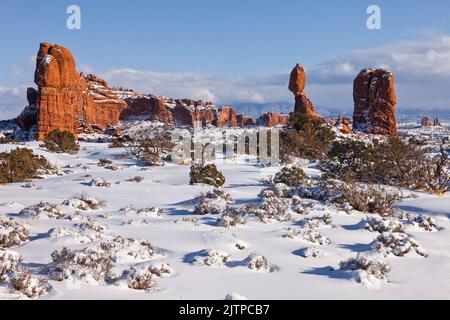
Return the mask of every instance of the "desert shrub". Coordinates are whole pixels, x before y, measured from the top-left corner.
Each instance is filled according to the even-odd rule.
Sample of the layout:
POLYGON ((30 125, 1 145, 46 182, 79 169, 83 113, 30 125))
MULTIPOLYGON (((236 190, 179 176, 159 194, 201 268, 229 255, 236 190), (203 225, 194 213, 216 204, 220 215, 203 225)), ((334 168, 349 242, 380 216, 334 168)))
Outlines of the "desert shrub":
POLYGON ((245 209, 243 208, 228 205, 224 211, 221 216, 217 221, 219 226, 225 228, 237 227, 238 226, 245 225, 247 221, 246 222, 245 215, 245 209))
POLYGON ((439 194, 448 191, 450 178, 448 167, 448 153, 444 149, 442 142, 438 156, 431 157, 428 149, 400 138, 390 138, 384 141, 373 140, 371 144, 352 140, 335 141, 326 158, 322 163, 322 168, 333 178, 354 179, 361 182, 377 183, 413 189, 432 191, 439 194))
POLYGON ((107 188, 111 187, 111 183, 107 181, 103 178, 99 177, 101 178, 95 178, 91 180, 88 184, 90 186, 94 187, 107 188))
POLYGON ((21 245, 27 241, 29 236, 29 231, 21 224, 13 219, 0 216, 0 248, 8 248, 21 245))
POLYGON ((64 248, 58 251, 54 251, 51 256, 53 262, 46 266, 45 269, 50 278, 57 281, 61 281, 69 279, 85 279, 89 281, 101 282, 111 275, 112 265, 111 259, 107 252, 99 248, 88 248, 78 251, 73 251, 67 248, 64 248))
POLYGON ((199 215, 203 215, 212 214, 214 215, 222 213, 226 208, 232 201, 231 196, 223 191, 223 189, 215 188, 214 190, 201 195, 197 198, 198 202, 194 209, 194 214, 199 215))
POLYGON ((19 292, 29 298, 37 298, 43 295, 48 291, 50 287, 48 283, 48 278, 36 278, 32 277, 31 272, 27 270, 23 269, 16 273, 12 276, 10 281, 12 289, 19 292))
POLYGON ((30 219, 64 219, 66 216, 56 205, 45 202, 41 202, 37 204, 26 208, 25 208, 19 212, 19 216, 21 216, 30 219))
POLYGON ((405 228, 403 223, 395 219, 389 218, 373 218, 369 220, 368 220, 365 225, 365 229, 372 232, 377 232, 381 233, 388 232, 399 233, 403 233, 405 232, 404 228, 405 228))
POLYGON ((105 158, 103 158, 99 160, 98 166, 103 167, 109 166, 113 164, 113 161, 105 158))
POLYGON ((259 195, 259 197, 263 199, 274 198, 288 198, 290 197, 291 189, 286 185, 282 183, 278 183, 262 190, 259 195))
POLYGON ((414 226, 420 229, 424 230, 428 232, 434 232, 442 230, 442 228, 438 226, 434 218, 428 216, 418 215, 420 216, 411 217, 410 219, 410 223, 414 226))
POLYGON ((76 141, 77 140, 74 134, 68 131, 61 131, 57 129, 47 134, 44 140, 44 144, 43 145, 48 151, 56 153, 61 153, 76 154, 79 150, 79 146, 76 141))
POLYGON ((312 229, 329 228, 333 227, 333 223, 332 218, 330 214, 326 214, 322 216, 313 217, 309 217, 304 219, 304 227, 307 228, 312 229))
POLYGON ((174 272, 173 268, 168 264, 164 262, 160 263, 158 263, 150 265, 148 268, 149 271, 154 275, 159 278, 162 278, 167 277, 173 274, 174 272))
POLYGON ((322 251, 315 247, 310 247, 301 251, 301 256, 305 258, 315 258, 322 257, 323 255, 322 251))
POLYGON ((411 252, 414 252, 421 256, 428 256, 425 252, 421 247, 417 241, 406 234, 402 233, 393 233, 385 232, 378 236, 371 244, 372 249, 386 255, 392 254, 399 257, 402 257, 411 252))
POLYGON ((282 162, 288 162, 290 156, 311 159, 319 159, 323 157, 330 147, 332 142, 335 138, 334 132, 325 125, 311 119, 306 115, 299 113, 293 113, 290 118, 289 127, 288 129, 281 132, 280 139, 280 153, 282 162))
POLYGON ((153 278, 153 274, 149 270, 136 268, 131 268, 131 269, 128 275, 128 288, 136 290, 141 290, 147 292, 155 291, 157 289, 157 285, 153 278))
POLYGON ((289 165, 282 168, 281 171, 276 174, 273 179, 273 183, 277 184, 280 183, 287 185, 289 187, 296 187, 302 184, 305 177, 305 174, 303 170, 300 166, 293 165, 289 165))
POLYGON ((230 261, 230 255, 226 252, 218 250, 208 250, 203 254, 194 258, 194 264, 199 265, 203 265, 215 267, 221 267, 225 266, 226 263, 230 261))
POLYGON ((124 143, 117 138, 113 138, 109 147, 110 148, 123 148, 125 147, 124 143))
POLYGON ((307 228, 305 229, 291 228, 287 228, 287 233, 283 236, 285 237, 293 239, 299 239, 306 242, 318 245, 327 245, 331 243, 331 241, 324 235, 320 232, 319 231, 307 228))
POLYGON ((342 195, 336 202, 342 203, 348 212, 352 209, 367 213, 378 214, 384 217, 397 215, 395 207, 403 198, 400 191, 375 185, 357 184, 349 183, 351 184, 342 183, 338 188, 342 195))
POLYGON ((210 185, 216 187, 222 187, 225 183, 225 178, 221 172, 217 168, 215 164, 210 164, 203 166, 198 164, 191 166, 190 173, 190 185, 197 184, 203 184, 210 185))
POLYGON ((340 271, 349 272, 353 273, 356 281, 369 286, 373 283, 379 280, 387 280, 387 275, 390 271, 390 266, 386 263, 378 259, 374 259, 367 257, 358 254, 356 257, 340 262, 340 271))
POLYGON ((80 194, 78 194, 74 196, 70 199, 69 200, 65 200, 62 204, 63 205, 72 207, 78 210, 86 211, 93 210, 98 210, 104 207, 105 206, 105 202, 101 200, 91 197, 84 193, 80 194))
POLYGON ((261 272, 269 272, 271 271, 271 267, 266 257, 262 255, 255 253, 253 253, 245 259, 245 263, 247 267, 249 269, 261 272))
POLYGON ((0 248, 0 282, 5 281, 11 277, 19 268, 20 267, 22 262, 22 258, 19 253, 13 251, 7 250, 5 250, 0 248))
POLYGON ((292 217, 291 205, 292 201, 291 199, 278 198, 269 198, 265 199, 261 205, 254 210, 254 214, 264 223, 281 222, 290 221, 292 217))
POLYGON ((305 179, 302 185, 295 188, 291 191, 291 195, 314 200, 327 202, 331 203, 337 201, 342 195, 339 189, 340 182, 332 179, 323 179, 319 180, 305 179))
POLYGON ((145 180, 145 178, 141 176, 136 176, 132 178, 131 178, 127 181, 132 182, 140 183, 145 180))
POLYGON ((23 148, 17 148, 17 149, 7 152, 0 153, 0 184, 24 182, 34 179, 40 178, 40 175, 47 174, 55 174, 55 168, 47 161, 46 157, 35 155, 32 150, 23 148))
POLYGON ((171 139, 171 134, 167 127, 153 127, 136 131, 130 138, 130 140, 124 143, 127 154, 130 158, 144 162, 145 165, 152 166, 163 166, 164 162, 160 159, 170 153, 174 145, 171 139))

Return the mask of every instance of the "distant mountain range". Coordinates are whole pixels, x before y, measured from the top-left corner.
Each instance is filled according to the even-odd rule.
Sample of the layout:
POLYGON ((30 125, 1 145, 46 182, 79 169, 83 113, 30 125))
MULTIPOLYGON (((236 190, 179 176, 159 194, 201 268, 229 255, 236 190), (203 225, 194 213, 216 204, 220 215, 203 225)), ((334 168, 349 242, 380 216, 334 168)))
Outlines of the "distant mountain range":
MULTIPOLYGON (((233 104, 237 111, 237 112, 248 115, 249 117, 256 118, 262 113, 269 112, 275 112, 288 114, 294 110, 294 102, 291 103, 287 102, 274 102, 272 103, 249 103, 233 104)), ((396 115, 398 121, 420 121, 423 116, 433 117, 437 116, 442 120, 450 121, 450 107, 447 109, 412 108, 397 107, 396 115)), ((352 117, 353 111, 348 108, 328 108, 319 106, 315 108, 325 117, 330 116, 335 116, 340 114, 347 117, 352 117)))

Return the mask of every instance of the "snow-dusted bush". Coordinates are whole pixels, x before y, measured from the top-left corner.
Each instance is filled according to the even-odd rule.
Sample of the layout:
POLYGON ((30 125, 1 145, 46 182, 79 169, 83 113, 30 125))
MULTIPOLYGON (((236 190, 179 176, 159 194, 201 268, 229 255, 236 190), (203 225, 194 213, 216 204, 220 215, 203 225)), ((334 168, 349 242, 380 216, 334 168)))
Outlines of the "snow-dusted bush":
POLYGON ((128 219, 122 224, 126 225, 137 226, 147 225, 148 223, 148 221, 144 219, 128 219))
POLYGON ((173 268, 168 264, 164 262, 160 263, 156 263, 149 266, 148 269, 152 274, 159 278, 162 278, 167 277, 173 274, 174 272, 173 268))
POLYGON ((98 166, 103 167, 105 167, 113 164, 113 161, 109 159, 103 158, 99 160, 98 166))
POLYGON ((245 259, 245 263, 248 268, 252 270, 263 272, 269 272, 271 271, 271 267, 266 257, 262 255, 255 253, 253 253, 245 259))
POLYGON ((243 301, 248 300, 247 298, 237 293, 229 293, 231 294, 227 294, 224 300, 227 301, 232 301, 234 300, 239 301, 239 300, 243 301))
POLYGON ((266 223, 290 221, 292 217, 291 205, 292 201, 291 199, 277 198, 268 198, 255 210, 255 214, 259 217, 262 222, 266 223))
POLYGON ((203 255, 195 257, 194 260, 194 264, 201 265, 203 265, 215 267, 223 267, 229 260, 230 262, 230 255, 226 252, 218 250, 207 250, 203 255))
POLYGON ((12 289, 22 294, 31 299, 33 298, 37 298, 45 294, 50 288, 47 278, 34 278, 28 270, 23 269, 13 274, 10 280, 10 284, 12 289))
POLYGON ((333 227, 333 223, 332 218, 330 214, 326 214, 322 216, 310 217, 304 219, 304 226, 305 228, 316 229, 325 228, 329 228, 333 227))
POLYGON ((8 218, 0 216, 0 248, 8 248, 21 245, 28 240, 29 232, 24 226, 12 218, 8 218))
POLYGON ((396 211, 395 207, 402 199, 402 195, 400 191, 376 185, 356 184, 346 184, 344 183, 339 186, 342 196, 339 201, 350 210, 352 209, 367 213, 378 214, 383 217, 396 216, 396 211))
POLYGON ((22 258, 20 254, 16 252, 8 250, 0 249, 0 282, 5 281, 10 278, 10 276, 16 272, 20 266, 22 262, 22 258))
POLYGON ((93 248, 87 248, 77 251, 72 251, 68 248, 64 248, 58 251, 54 251, 51 255, 53 262, 46 266, 45 269, 51 279, 58 281, 63 281, 69 279, 84 279, 89 283, 93 283, 97 284, 106 280, 111 274, 112 266, 112 262, 108 252, 100 248, 97 247, 93 248))
POLYGON ((195 165, 191 166, 190 173, 190 184, 205 184, 210 185, 216 187, 222 187, 225 183, 225 178, 221 172, 217 168, 215 164, 210 164, 205 166, 199 165, 195 165))
POLYGON ((298 196, 293 196, 292 199, 292 208, 293 212, 297 213, 302 215, 307 214, 307 211, 303 201, 303 199, 298 196))
POLYGON ((277 184, 276 184, 264 189, 260 192, 259 197, 264 199, 271 198, 289 198, 290 194, 290 189, 287 185, 281 183, 277 184))
POLYGON ((137 215, 150 218, 160 218, 164 217, 164 213, 163 209, 154 207, 150 207, 148 208, 138 209, 136 212, 137 215))
POLYGON ((284 184, 290 187, 296 187, 302 185, 305 177, 305 174, 303 170, 300 166, 294 165, 289 165, 282 168, 281 171, 276 174, 273 179, 273 183, 277 184, 280 183, 284 184))
POLYGON ((436 232, 442 230, 442 228, 438 226, 434 218, 427 216, 420 215, 418 216, 413 217, 410 219, 410 223, 415 227, 428 232, 436 232))
POLYGON ((136 268, 133 267, 129 272, 128 277, 128 288, 136 290, 141 290, 147 292, 151 292, 157 290, 157 284, 154 280, 153 275, 150 271, 146 269, 136 268))
POLYGON ((307 242, 314 244, 321 245, 327 245, 331 243, 331 241, 324 235, 320 232, 316 230, 310 229, 301 229, 289 228, 288 227, 286 235, 284 236, 293 239, 300 239, 307 242))
POLYGON ((26 208, 25 208, 19 212, 19 216, 31 219, 64 219, 65 215, 55 204, 51 204, 46 202, 41 202, 37 204, 26 208))
POLYGON ((127 239, 119 236, 109 241, 105 241, 100 244, 100 247, 104 250, 108 252, 112 260, 117 263, 121 263, 129 261, 140 262, 147 261, 153 258, 157 253, 153 246, 148 240, 140 239, 127 239))
POLYGON ((83 222, 79 224, 76 225, 81 231, 83 235, 84 235, 90 239, 95 240, 103 238, 108 230, 108 227, 92 219, 89 219, 89 221, 83 222))
POLYGON ((63 205, 72 207, 78 210, 86 211, 93 210, 98 210, 105 206, 105 202, 101 200, 91 197, 84 193, 80 194, 78 194, 68 200, 66 200, 61 204, 63 205))
POLYGON ((76 243, 83 244, 92 242, 101 238, 102 237, 98 237, 94 235, 96 234, 85 235, 78 231, 70 228, 62 227, 64 228, 57 228, 53 229, 50 233, 50 237, 53 241, 57 241, 61 239, 70 239, 70 240, 75 242, 76 243))
POLYGON ((378 236, 371 244, 371 248, 385 255, 393 254, 393 255, 401 257, 409 253, 416 252, 417 254, 425 257, 427 255, 416 240, 412 238, 406 234, 402 233, 391 233, 385 232, 378 236))
POLYGON ((347 260, 340 263, 340 271, 351 272, 356 281, 370 287, 376 286, 379 281, 387 281, 387 275, 390 271, 390 266, 386 263, 380 260, 366 257, 359 254, 355 257, 347 260))
POLYGON ((89 186, 94 187, 108 188, 111 187, 111 183, 107 181, 103 178, 99 177, 101 178, 95 178, 91 180, 88 184, 89 186))
POLYGON ((315 258, 322 257, 323 255, 323 254, 318 248, 314 247, 310 247, 303 250, 302 249, 301 255, 302 257, 307 258, 315 258))
POLYGON ((245 215, 245 209, 239 207, 231 206, 227 206, 223 213, 222 214, 218 219, 218 224, 220 227, 227 228, 235 227, 243 225, 245 225, 247 221, 244 217, 245 215))
POLYGON ((232 201, 231 196, 223 191, 222 189, 215 188, 214 190, 201 195, 197 198, 198 202, 194 209, 194 214, 201 215, 214 214, 214 215, 222 213, 226 208, 232 201))
POLYGON ((141 176, 136 176, 131 178, 127 181, 129 182, 133 182, 140 183, 145 180, 145 178, 141 176))
POLYGON ((338 181, 331 179, 315 180, 309 179, 305 179, 301 185, 297 187, 292 190, 292 194, 304 198, 320 201, 330 202, 334 202, 341 197, 342 193, 339 191, 338 187, 340 183, 338 181))
POLYGON ((382 233, 386 232, 403 233, 405 232, 404 228, 404 224, 400 221, 395 219, 389 218, 373 218, 369 220, 368 220, 365 225, 365 229, 372 232, 377 232, 382 233))

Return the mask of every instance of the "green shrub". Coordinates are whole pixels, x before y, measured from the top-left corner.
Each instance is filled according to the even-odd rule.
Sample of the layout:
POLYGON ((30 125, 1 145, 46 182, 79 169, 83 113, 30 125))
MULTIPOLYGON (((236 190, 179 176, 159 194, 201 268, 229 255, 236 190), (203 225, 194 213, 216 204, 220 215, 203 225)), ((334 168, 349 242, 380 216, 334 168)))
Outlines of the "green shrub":
POLYGON ((334 132, 324 124, 311 119, 305 115, 297 113, 293 113, 291 116, 288 129, 283 131, 280 136, 280 153, 282 158, 282 162, 288 162, 289 157, 299 157, 307 159, 321 159, 327 152, 335 138, 334 132))
POLYGON ((290 187, 297 187, 302 185, 305 177, 305 174, 302 168, 298 166, 294 165, 288 165, 290 166, 283 167, 280 172, 279 172, 274 176, 273 181, 274 184, 282 183, 290 187))
POLYGON ((0 153, 0 184, 23 182, 28 181, 32 179, 39 178, 39 175, 45 171, 53 170, 52 166, 49 163, 45 157, 34 155, 32 150, 23 148, 17 148, 17 149, 7 152, 0 153))
POLYGON ((221 172, 217 168, 215 164, 204 165, 206 166, 199 165, 195 165, 191 166, 190 175, 190 184, 195 184, 197 183, 210 185, 216 187, 222 187, 225 183, 225 178, 221 172))
POLYGON ((47 134, 47 135, 44 141, 44 146, 48 151, 56 153, 61 153, 76 154, 79 150, 79 146, 76 142, 76 138, 74 134, 68 131, 61 131, 57 129, 47 134))

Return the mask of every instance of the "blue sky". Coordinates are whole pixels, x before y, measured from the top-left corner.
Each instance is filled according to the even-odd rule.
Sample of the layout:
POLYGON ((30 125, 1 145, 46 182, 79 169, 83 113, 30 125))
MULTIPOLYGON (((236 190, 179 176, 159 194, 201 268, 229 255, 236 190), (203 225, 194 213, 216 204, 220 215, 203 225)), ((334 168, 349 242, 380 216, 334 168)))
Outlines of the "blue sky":
POLYGON ((432 107, 445 108, 450 97, 431 83, 437 82, 444 87, 450 80, 450 23, 448 19, 450 0, 418 1, 395 0, 295 1, 234 0, 222 1, 193 0, 189 1, 175 0, 157 1, 131 0, 127 2, 98 0, 92 1, 57 1, 49 0, 33 1, 15 0, 3 4, 0 14, 1 43, 0 58, 0 118, 9 116, 22 107, 26 101, 22 94, 27 86, 33 85, 33 58, 40 42, 47 41, 60 44, 70 49, 75 56, 79 70, 98 73, 114 85, 124 85, 160 95, 185 96, 214 100, 219 103, 234 103, 288 101, 291 97, 285 88, 286 74, 298 61, 306 67, 311 80, 308 89, 317 104, 324 107, 351 108, 351 83, 359 68, 372 65, 390 67, 397 76, 400 105, 418 107, 426 104, 432 107), (80 5, 82 12, 82 30, 68 30, 66 26, 66 7, 71 4, 80 5), (366 26, 367 8, 371 4, 378 4, 382 11, 382 30, 369 31, 366 26), (428 87, 433 91, 433 101, 418 100, 428 87))

